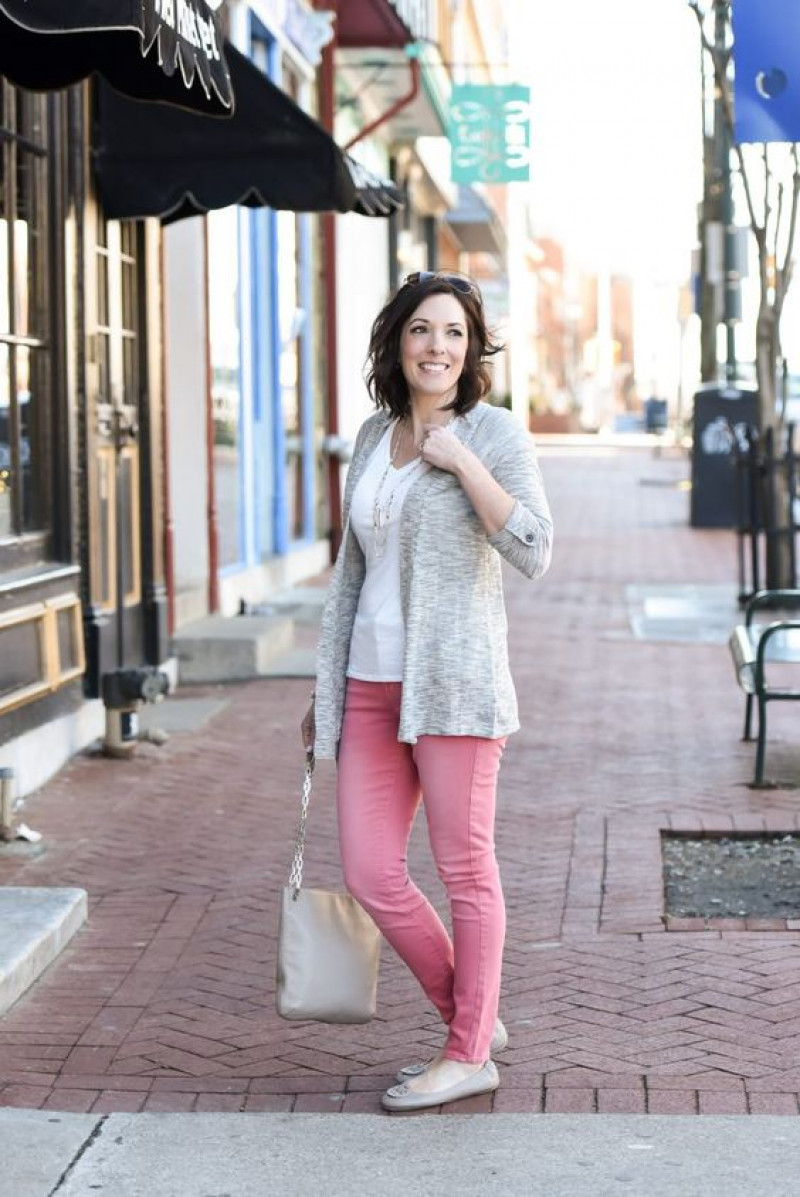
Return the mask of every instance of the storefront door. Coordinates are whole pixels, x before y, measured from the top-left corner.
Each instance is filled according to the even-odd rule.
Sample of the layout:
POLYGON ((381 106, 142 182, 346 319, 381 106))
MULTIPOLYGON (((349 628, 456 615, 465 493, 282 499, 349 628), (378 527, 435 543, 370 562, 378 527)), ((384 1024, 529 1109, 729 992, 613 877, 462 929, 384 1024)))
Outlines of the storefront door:
POLYGON ((106 221, 97 211, 94 237, 87 245, 87 406, 89 567, 88 571, 89 609, 89 686, 96 693, 103 672, 143 663, 146 657, 143 602, 140 435, 144 389, 143 316, 143 227, 133 222, 106 221))

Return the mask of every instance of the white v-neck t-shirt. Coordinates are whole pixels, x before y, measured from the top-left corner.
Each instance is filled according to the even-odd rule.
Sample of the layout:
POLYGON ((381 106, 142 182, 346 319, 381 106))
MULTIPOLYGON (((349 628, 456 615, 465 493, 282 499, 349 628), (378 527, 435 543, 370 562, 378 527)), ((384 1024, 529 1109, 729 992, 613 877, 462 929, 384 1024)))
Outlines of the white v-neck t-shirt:
POLYGON ((402 681, 405 637, 400 595, 400 521, 403 505, 411 486, 430 466, 418 457, 398 469, 389 464, 392 439, 398 421, 392 421, 374 450, 354 491, 350 512, 350 525, 365 556, 366 571, 353 626, 347 676, 366 681, 402 681), (373 518, 377 496, 381 510, 385 539, 383 547, 377 546, 373 518), (385 513, 391 496, 392 500, 388 520, 385 513))

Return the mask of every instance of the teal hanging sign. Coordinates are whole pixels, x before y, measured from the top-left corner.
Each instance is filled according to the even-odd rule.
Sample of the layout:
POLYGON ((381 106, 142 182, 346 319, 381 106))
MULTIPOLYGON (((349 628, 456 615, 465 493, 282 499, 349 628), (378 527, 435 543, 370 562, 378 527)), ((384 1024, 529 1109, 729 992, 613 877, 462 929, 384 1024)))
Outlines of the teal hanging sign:
POLYGON ((459 84, 452 90, 449 135, 452 151, 452 181, 459 183, 505 183, 529 180, 530 174, 530 89, 522 85, 459 84))

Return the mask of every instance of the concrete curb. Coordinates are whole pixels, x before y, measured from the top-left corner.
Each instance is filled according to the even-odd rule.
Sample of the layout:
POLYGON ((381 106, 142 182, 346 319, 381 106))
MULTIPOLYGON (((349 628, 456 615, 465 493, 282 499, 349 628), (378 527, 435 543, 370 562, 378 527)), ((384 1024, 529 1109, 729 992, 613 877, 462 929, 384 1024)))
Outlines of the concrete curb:
POLYGON ((360 1197, 456 1193, 478 1197, 607 1197, 622 1193, 663 1197, 683 1193, 698 1197, 795 1197, 800 1169, 800 1120, 793 1118, 571 1116, 501 1115, 488 1119, 480 1115, 394 1118, 367 1115, 346 1119, 324 1114, 114 1114, 107 1117, 0 1110, 0 1131, 4 1160, 0 1197, 84 1197, 95 1191, 119 1197, 211 1197, 264 1197, 265 1193, 288 1197, 360 1197))
POLYGON ((84 889, 71 888, 0 887, 0 1014, 5 1013, 57 957, 87 918, 87 893, 84 889))

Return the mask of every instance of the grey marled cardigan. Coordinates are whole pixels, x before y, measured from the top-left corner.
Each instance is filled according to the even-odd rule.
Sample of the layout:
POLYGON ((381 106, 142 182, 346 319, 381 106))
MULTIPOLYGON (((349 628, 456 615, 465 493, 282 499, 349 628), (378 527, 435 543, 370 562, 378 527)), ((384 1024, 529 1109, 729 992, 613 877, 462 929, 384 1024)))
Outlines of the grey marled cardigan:
MULTIPOLYGON (((499 553, 529 578, 539 578, 550 564, 552 522, 530 436, 508 411, 480 402, 471 412, 454 420, 451 426, 516 502, 504 529, 488 536, 455 475, 433 467, 419 477, 409 490, 401 515, 401 600, 406 629, 402 703, 398 739, 412 744, 423 734, 464 735, 499 738, 519 728, 516 697, 509 669, 506 620, 499 553)), ((317 658, 315 754, 321 758, 335 757, 341 730, 351 634, 365 571, 365 559, 349 522, 351 498, 366 463, 391 419, 380 411, 366 420, 359 431, 346 484, 343 508, 344 532, 323 611, 317 658)))

